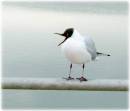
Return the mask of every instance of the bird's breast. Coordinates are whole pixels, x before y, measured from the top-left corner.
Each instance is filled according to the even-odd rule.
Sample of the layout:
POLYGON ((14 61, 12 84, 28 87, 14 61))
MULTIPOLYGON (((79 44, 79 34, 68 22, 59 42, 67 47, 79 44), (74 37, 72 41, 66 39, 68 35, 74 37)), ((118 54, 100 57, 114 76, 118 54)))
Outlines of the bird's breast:
POLYGON ((62 44, 61 48, 67 59, 68 59, 73 63, 77 64, 81 64, 91 61, 91 56, 87 50, 86 45, 85 47, 84 41, 82 41, 76 40, 72 38, 70 38, 66 40, 65 43, 62 44))

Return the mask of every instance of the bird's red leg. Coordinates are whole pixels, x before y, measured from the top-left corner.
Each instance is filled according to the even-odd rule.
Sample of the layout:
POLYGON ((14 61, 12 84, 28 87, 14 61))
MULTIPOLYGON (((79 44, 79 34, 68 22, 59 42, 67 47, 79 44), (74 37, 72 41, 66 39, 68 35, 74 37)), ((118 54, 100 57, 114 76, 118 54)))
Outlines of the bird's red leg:
POLYGON ((84 72, 85 64, 83 64, 82 67, 83 68, 82 75, 80 78, 75 78, 81 81, 82 82, 83 81, 87 81, 87 80, 84 76, 84 72))
POLYGON ((70 65, 69 77, 68 78, 64 78, 64 79, 69 80, 71 80, 75 79, 71 77, 71 75, 72 63, 70 65))

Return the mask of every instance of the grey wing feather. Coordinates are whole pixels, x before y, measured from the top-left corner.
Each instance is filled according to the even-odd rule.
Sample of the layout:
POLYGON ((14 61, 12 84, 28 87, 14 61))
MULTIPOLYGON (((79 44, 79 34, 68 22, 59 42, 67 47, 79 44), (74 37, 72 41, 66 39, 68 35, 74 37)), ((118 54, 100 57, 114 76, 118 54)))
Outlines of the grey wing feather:
POLYGON ((97 56, 95 44, 93 40, 92 41, 92 37, 91 39, 88 35, 87 37, 84 37, 85 41, 85 43, 87 50, 91 55, 92 60, 95 60, 96 56, 97 56))

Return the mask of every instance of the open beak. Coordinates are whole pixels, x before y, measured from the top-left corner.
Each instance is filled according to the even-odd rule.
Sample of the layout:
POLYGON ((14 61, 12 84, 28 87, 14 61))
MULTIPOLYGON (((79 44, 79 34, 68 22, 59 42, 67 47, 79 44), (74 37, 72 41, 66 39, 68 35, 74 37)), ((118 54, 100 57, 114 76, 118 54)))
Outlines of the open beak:
POLYGON ((64 36, 66 38, 59 44, 57 45, 59 46, 67 40, 67 39, 64 35, 64 34, 57 33, 53 33, 61 36, 64 36))
POLYGON ((53 33, 55 34, 63 36, 63 34, 57 33, 53 33))

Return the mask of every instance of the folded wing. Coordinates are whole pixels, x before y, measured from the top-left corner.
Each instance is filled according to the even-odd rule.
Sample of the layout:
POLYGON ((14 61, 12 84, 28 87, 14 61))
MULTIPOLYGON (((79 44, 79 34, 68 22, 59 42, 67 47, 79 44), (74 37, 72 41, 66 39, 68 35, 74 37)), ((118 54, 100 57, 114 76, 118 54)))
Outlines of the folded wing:
POLYGON ((96 50, 95 44, 91 37, 87 36, 85 38, 84 36, 86 48, 87 50, 91 55, 91 59, 94 60, 95 60, 97 55, 96 50))

